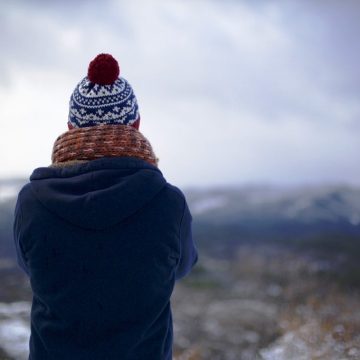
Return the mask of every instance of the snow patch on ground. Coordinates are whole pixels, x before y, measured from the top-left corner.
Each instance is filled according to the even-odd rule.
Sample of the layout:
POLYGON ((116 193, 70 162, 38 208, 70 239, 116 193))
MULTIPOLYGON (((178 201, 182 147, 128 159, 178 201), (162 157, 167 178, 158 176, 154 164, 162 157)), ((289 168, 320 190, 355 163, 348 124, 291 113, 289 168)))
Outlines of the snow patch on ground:
POLYGON ((29 345, 30 331, 28 318, 31 310, 31 303, 27 302, 16 302, 12 303, 0 303, 0 343, 2 348, 8 355, 17 360, 27 360, 29 355, 29 345))
POLYGON ((197 215, 205 213, 211 210, 223 207, 227 202, 227 198, 224 196, 212 196, 214 197, 205 198, 198 200, 193 203, 191 207, 191 211, 193 215, 197 215))
POLYGON ((320 359, 334 360, 345 359, 360 359, 360 348, 357 339, 352 343, 346 343, 341 340, 341 335, 344 331, 344 327, 340 325, 335 326, 332 332, 325 334, 317 320, 312 320, 295 330, 287 332, 271 345, 267 348, 260 351, 261 360, 297 360, 320 359))

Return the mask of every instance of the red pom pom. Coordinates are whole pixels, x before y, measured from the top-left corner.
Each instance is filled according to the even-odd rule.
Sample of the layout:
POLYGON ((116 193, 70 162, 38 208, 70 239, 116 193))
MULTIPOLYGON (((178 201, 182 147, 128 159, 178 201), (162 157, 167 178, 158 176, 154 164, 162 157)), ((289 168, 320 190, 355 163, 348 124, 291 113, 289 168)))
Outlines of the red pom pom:
POLYGON ((119 77, 120 71, 118 63, 115 58, 114 58, 109 54, 100 54, 95 57, 95 59, 90 62, 88 69, 88 77, 91 82, 102 85, 109 85, 115 82, 115 80, 119 77))

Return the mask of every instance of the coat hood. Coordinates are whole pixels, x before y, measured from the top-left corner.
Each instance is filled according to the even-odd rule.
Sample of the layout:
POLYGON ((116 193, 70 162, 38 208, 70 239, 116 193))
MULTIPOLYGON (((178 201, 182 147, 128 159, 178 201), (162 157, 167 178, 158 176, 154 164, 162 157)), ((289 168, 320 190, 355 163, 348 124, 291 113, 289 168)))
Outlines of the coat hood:
POLYGON ((35 169, 30 178, 30 186, 36 198, 51 212, 72 224, 86 229, 101 230, 114 226, 140 210, 155 197, 166 184, 166 181, 158 168, 140 159, 124 157, 103 158, 61 168, 57 167, 43 167, 35 169))

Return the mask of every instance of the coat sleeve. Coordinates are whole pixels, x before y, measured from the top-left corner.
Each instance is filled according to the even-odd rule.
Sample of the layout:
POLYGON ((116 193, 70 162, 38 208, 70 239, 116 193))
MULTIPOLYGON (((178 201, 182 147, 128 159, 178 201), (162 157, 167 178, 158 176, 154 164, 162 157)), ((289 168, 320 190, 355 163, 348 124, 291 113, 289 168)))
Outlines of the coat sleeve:
POLYGON ((13 231, 13 237, 15 245, 17 260, 18 264, 24 271, 28 276, 30 276, 30 272, 27 263, 24 251, 21 242, 21 227, 22 215, 20 201, 20 197, 19 195, 16 203, 14 216, 13 231))
POLYGON ((178 265, 176 270, 176 274, 175 278, 178 280, 186 276, 190 272, 192 268, 196 263, 198 259, 198 252, 193 240, 192 235, 192 217, 185 199, 185 203, 184 210, 180 227, 180 257, 178 265))

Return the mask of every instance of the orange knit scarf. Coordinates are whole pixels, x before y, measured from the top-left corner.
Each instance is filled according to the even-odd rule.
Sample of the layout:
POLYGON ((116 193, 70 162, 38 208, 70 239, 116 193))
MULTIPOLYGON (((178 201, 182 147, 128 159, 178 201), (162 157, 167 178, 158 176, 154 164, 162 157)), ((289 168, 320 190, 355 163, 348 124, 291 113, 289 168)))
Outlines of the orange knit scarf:
POLYGON ((54 144, 52 155, 52 166, 57 166, 97 159, 104 157, 124 157, 126 156, 138 158, 148 162, 157 167, 158 161, 149 142, 138 130, 133 127, 125 125, 99 125, 90 127, 72 129, 64 133, 57 138, 54 144))

